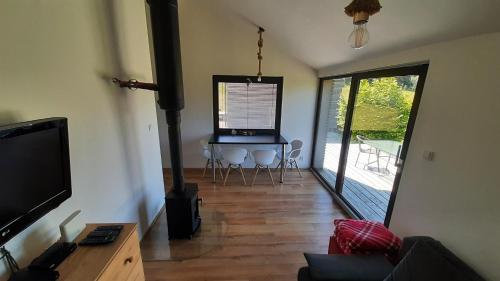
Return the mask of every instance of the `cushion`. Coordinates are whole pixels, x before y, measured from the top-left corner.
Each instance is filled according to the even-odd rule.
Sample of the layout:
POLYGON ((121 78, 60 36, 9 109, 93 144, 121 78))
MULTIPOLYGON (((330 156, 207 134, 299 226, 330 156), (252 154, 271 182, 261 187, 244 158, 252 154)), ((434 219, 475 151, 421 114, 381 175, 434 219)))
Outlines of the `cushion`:
POLYGON ((377 281, 375 280, 381 281, 391 273, 393 267, 383 255, 335 255, 313 254, 307 254, 306 252, 305 257, 309 266, 309 273, 312 280, 319 281, 377 281))
POLYGON ((437 241, 417 241, 395 268, 394 271, 383 281, 432 281, 436 280, 471 281, 475 281, 484 280, 448 250, 437 241))
POLYGON ((329 243, 328 252, 329 255, 334 254, 344 254, 342 250, 338 245, 336 241, 336 237, 331 235, 329 243))
POLYGON ((401 246, 401 239, 399 238, 386 228, 382 223, 378 222, 362 220, 344 219, 338 219, 334 221, 335 229, 335 236, 338 245, 344 254, 379 253, 384 253, 390 256, 397 256, 398 251, 401 246))

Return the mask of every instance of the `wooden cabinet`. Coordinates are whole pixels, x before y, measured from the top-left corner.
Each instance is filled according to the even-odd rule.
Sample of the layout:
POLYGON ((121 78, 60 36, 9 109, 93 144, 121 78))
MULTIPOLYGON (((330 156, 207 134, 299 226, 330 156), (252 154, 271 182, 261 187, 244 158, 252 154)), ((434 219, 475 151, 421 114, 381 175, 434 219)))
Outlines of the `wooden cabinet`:
MULTIPOLYGON (((81 246, 73 253, 60 265, 56 269, 60 274, 59 280, 70 281, 139 281, 145 280, 138 236, 135 224, 124 224, 124 227, 116 241, 110 244, 101 246, 81 246)), ((76 240, 79 241, 84 238, 87 234, 98 226, 98 224, 89 224, 76 240)))

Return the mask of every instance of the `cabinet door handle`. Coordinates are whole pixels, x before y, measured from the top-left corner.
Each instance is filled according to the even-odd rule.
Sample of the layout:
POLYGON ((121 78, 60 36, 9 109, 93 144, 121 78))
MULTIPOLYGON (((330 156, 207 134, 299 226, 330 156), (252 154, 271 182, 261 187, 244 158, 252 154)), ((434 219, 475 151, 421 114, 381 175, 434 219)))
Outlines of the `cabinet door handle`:
POLYGON ((129 258, 125 259, 124 264, 125 265, 130 264, 128 263, 132 263, 133 259, 133 257, 127 257, 129 258))

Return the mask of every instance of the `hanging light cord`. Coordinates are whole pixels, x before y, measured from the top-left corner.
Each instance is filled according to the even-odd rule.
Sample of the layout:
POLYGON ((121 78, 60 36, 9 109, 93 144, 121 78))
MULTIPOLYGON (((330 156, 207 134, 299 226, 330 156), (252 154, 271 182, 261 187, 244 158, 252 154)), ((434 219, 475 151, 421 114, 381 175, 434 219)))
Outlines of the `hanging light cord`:
POLYGON ((5 259, 12 274, 18 271, 19 271, 19 267, 17 263, 10 253, 5 247, 1 247, 0 250, 0 260, 5 259))
POLYGON ((249 88, 250 84, 247 84, 247 93, 246 100, 247 98, 246 107, 246 129, 250 129, 248 128, 249 122, 248 124, 249 116, 249 107, 248 102, 249 104, 248 100, 249 96, 249 88))
POLYGON ((258 81, 260 81, 262 76, 261 67, 261 62, 263 58, 262 55, 263 40, 262 35, 265 30, 261 27, 259 27, 259 32, 258 30, 259 35, 258 46, 258 51, 257 55, 258 61, 258 71, 257 75, 258 77, 258 81))

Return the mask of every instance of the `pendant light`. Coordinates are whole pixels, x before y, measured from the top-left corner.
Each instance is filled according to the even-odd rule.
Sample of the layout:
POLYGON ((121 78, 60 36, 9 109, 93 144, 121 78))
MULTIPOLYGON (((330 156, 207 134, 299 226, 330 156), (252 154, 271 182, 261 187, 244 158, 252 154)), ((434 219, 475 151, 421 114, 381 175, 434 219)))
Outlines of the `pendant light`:
POLYGON ((354 29, 348 37, 348 41, 351 47, 355 49, 359 49, 363 47, 368 43, 369 39, 369 33, 367 29, 367 25, 369 16, 373 15, 380 11, 381 6, 378 0, 353 0, 349 5, 345 7, 345 12, 348 16, 353 17, 353 21, 354 29))
POLYGON ((262 35, 265 30, 261 27, 260 26, 258 30, 259 38, 257 43, 258 47, 258 51, 257 55, 258 61, 258 66, 257 81, 260 82, 261 82, 262 78, 261 65, 262 58, 263 60, 262 54, 263 40, 262 35))

